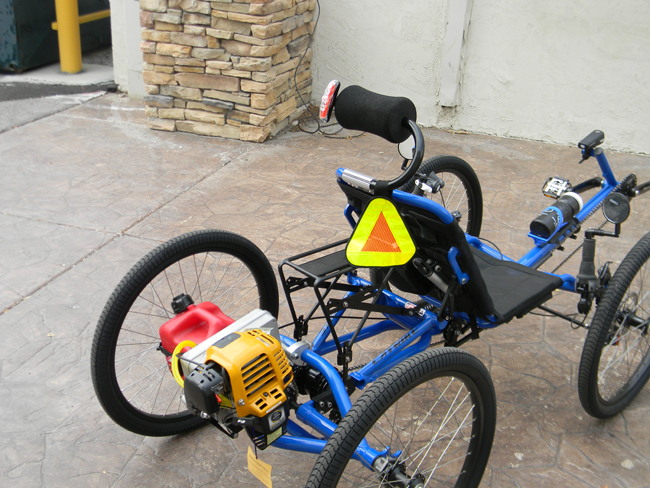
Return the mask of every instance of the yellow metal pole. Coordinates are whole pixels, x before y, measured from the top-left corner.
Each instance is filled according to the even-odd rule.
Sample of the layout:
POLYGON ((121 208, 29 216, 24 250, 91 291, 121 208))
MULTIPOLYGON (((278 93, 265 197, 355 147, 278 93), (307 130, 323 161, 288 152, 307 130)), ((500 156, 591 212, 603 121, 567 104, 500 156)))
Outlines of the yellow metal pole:
MULTIPOLYGON (((110 8, 105 10, 99 11, 92 13, 79 16, 79 24, 88 23, 97 20, 99 20, 110 17, 110 8)), ((58 30, 58 26, 57 22, 52 22, 52 30, 58 30)))
POLYGON ((58 29, 58 35, 61 70, 63 72, 72 74, 80 72, 82 68, 81 46, 79 22, 78 4, 78 0, 55 0, 58 29))

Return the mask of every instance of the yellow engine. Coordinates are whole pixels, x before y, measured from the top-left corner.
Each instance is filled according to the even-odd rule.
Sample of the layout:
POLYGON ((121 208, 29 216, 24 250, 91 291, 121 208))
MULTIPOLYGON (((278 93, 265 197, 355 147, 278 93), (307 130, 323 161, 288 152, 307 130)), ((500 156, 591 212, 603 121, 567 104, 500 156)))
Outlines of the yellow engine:
POLYGON ((258 329, 235 330, 218 335, 192 349, 178 358, 186 375, 183 382, 185 402, 190 411, 210 421, 221 430, 232 437, 244 428, 258 448, 264 449, 285 432, 289 413, 286 390, 293 380, 293 371, 278 339, 269 333, 258 329))
POLYGON ((249 330, 242 333, 236 332, 227 336, 208 348, 206 355, 206 364, 215 363, 224 368, 228 375, 230 386, 231 397, 239 417, 244 417, 250 415, 261 418, 278 405, 286 402, 285 387, 293 380, 292 369, 278 340, 260 330, 249 330))

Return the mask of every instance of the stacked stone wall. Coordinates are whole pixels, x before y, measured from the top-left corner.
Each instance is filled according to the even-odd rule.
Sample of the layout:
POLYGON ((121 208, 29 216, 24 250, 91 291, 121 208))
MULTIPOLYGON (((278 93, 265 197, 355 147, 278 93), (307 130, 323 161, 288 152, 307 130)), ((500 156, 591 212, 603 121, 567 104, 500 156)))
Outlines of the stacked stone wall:
POLYGON ((312 53, 307 44, 315 26, 313 15, 317 0, 236 0, 212 2, 199 0, 140 0, 142 28, 143 76, 147 94, 144 98, 149 127, 160 130, 175 131, 261 142, 284 128, 300 114, 303 105, 298 92, 306 104, 311 98, 312 82, 310 66, 312 53))

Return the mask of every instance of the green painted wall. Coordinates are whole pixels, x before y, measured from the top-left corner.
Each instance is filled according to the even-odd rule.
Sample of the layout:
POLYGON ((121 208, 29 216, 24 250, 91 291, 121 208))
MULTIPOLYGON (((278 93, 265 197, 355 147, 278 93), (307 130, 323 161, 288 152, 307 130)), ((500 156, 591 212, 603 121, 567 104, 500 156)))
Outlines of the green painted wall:
MULTIPOLYGON (((11 71, 20 71, 58 61, 59 58, 57 32, 51 29, 51 24, 56 18, 54 0, 0 0, 0 70, 11 71)), ((110 34, 110 18, 81 25, 81 37, 82 49, 86 51, 109 45, 111 41, 110 34)), ((109 8, 109 0, 78 0, 80 15, 90 13, 109 8)))

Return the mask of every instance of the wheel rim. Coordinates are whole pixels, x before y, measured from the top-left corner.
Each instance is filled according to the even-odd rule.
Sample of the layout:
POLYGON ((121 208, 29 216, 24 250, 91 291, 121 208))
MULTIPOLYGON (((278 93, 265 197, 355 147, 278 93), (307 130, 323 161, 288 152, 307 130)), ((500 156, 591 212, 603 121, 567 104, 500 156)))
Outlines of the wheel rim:
POLYGON ((225 314, 235 320, 261 305, 260 285, 253 272, 247 264, 231 254, 219 252, 201 252, 176 260, 157 273, 153 279, 149 280, 136 297, 125 316, 117 338, 114 359, 115 380, 124 402, 138 415, 151 419, 175 421, 182 417, 191 416, 181 398, 182 390, 172 377, 166 357, 159 348, 160 340, 158 333, 160 326, 173 317, 171 302, 174 297, 182 293, 190 295, 196 303, 209 301, 218 305, 225 314))
POLYGON ((460 212, 462 217, 460 223, 461 228, 466 232, 468 228, 468 224, 470 220, 471 202, 472 197, 469 183, 465 177, 459 173, 452 171, 441 171, 434 174, 444 181, 444 187, 436 194, 427 193, 423 194, 428 198, 443 206, 450 212, 460 212))
POLYGON ((632 281, 619 305, 613 319, 601 353, 598 372, 598 391, 604 403, 614 403, 627 393, 637 382, 640 376, 646 371, 650 357, 650 338, 648 332, 650 316, 650 291, 647 264, 645 262, 632 281))
MULTIPOLYGON (((391 445, 391 454, 402 451, 397 460, 409 477, 422 476, 424 487, 456 486, 460 475, 468 469, 468 458, 478 444, 481 420, 478 411, 476 392, 469 388, 466 382, 456 377, 443 376, 422 383, 408 392, 393 403, 371 428, 365 438, 369 445, 380 452, 391 445)), ((351 487, 390 486, 394 484, 355 461, 350 461, 339 482, 338 487, 351 487)))

